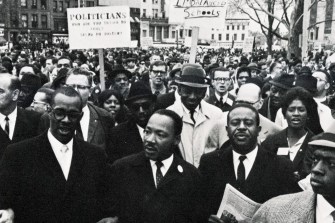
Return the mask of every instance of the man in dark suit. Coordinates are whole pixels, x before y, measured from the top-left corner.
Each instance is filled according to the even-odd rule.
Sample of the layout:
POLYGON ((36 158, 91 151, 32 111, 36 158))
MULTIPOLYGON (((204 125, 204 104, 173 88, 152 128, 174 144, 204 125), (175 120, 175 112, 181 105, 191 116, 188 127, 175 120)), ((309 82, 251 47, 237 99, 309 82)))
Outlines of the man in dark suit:
POLYGON ((110 216, 113 202, 110 195, 110 170, 103 150, 88 143, 74 137, 74 133, 79 122, 83 115, 82 110, 82 101, 79 94, 73 89, 69 87, 57 89, 53 95, 51 104, 52 110, 49 114, 50 120, 50 128, 41 135, 12 145, 8 146, 0 163, 0 206, 2 217, 15 216, 15 222, 96 222, 105 217, 110 216))
POLYGON ((229 88, 232 83, 230 72, 227 68, 220 67, 212 70, 211 69, 210 75, 212 82, 213 88, 210 88, 209 92, 209 96, 205 99, 205 101, 221 109, 223 112, 228 111, 233 104, 234 102, 234 96, 229 93, 229 88))
POLYGON ((142 151, 143 137, 143 132, 146 125, 148 121, 154 110, 155 103, 156 99, 156 95, 154 95, 149 87, 142 81, 139 81, 132 84, 127 100, 125 102, 131 113, 131 116, 129 120, 125 122, 120 124, 112 129, 109 138, 110 142, 108 147, 106 151, 109 159, 109 162, 112 163, 116 160, 129 155, 142 151))
MULTIPOLYGON (((228 136, 231 142, 231 146, 222 150, 222 149, 203 155, 200 164, 199 169, 203 176, 203 187, 205 199, 207 199, 208 215, 215 214, 218 210, 221 202, 227 182, 245 195, 256 202, 262 203, 273 197, 283 194, 294 192, 298 189, 294 180, 293 169, 290 162, 269 152, 262 149, 257 143, 258 134, 261 128, 259 125, 259 116, 257 110, 251 105, 241 103, 233 106, 228 114, 227 127, 228 136)), ((212 215, 211 218, 214 222, 221 222, 212 215)))
POLYGON ((167 110, 158 110, 149 120, 144 133, 143 151, 116 161, 113 165, 113 187, 117 197, 117 203, 115 212, 122 223, 140 223, 144 222, 151 223, 177 223, 204 222, 200 187, 200 175, 195 167, 173 154, 175 148, 180 141, 180 136, 183 124, 181 119, 175 112, 167 110))
MULTIPOLYGON (((66 79, 66 85, 74 88, 80 95, 82 99, 83 103, 83 117, 80 122, 80 124, 77 128, 76 134, 80 137, 85 141, 98 146, 104 149, 106 148, 107 141, 109 137, 108 134, 111 130, 114 125, 114 121, 111 115, 105 110, 91 104, 88 100, 91 91, 92 81, 92 77, 90 72, 82 68, 74 68, 68 72, 68 75, 66 79)), ((41 122, 40 127, 40 132, 42 132, 49 127, 49 123, 48 116, 44 115, 41 122)))
POLYGON ((17 103, 21 85, 18 78, 8 73, 0 73, 0 126, 1 124, 0 133, 0 160, 2 156, 5 148, 9 145, 13 143, 21 141, 25 139, 31 138, 37 135, 38 125, 41 115, 36 112, 32 111, 28 111, 21 108, 17 106, 17 103))

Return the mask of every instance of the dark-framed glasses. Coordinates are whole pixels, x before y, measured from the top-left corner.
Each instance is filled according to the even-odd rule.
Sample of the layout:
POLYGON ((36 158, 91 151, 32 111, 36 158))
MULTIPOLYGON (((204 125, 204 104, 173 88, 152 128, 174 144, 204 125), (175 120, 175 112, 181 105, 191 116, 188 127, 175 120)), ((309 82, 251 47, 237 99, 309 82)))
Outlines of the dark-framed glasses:
POLYGON ((66 84, 65 86, 75 88, 73 89, 83 90, 91 88, 89 87, 91 86, 84 85, 70 84, 66 84))
POLYGON ((223 82, 223 83, 227 82, 231 80, 230 78, 214 78, 215 81, 219 82, 223 82))
POLYGON ((71 111, 67 112, 66 110, 58 108, 51 108, 54 118, 59 121, 64 119, 67 116, 70 121, 74 122, 79 120, 82 116, 82 112, 71 111))

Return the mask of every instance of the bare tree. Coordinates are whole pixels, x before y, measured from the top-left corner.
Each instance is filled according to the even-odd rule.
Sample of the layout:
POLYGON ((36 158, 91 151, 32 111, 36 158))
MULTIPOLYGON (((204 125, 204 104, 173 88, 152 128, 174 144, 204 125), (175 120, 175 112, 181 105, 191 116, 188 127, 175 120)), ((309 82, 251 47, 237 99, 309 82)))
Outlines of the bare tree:
POLYGON ((302 21, 303 7, 304 1, 302 0, 236 0, 231 1, 231 6, 234 7, 242 13, 246 14, 252 20, 259 24, 262 32, 267 38, 268 52, 270 55, 272 52, 273 38, 276 37, 279 39, 288 41, 288 56, 290 59, 290 54, 291 52, 299 56, 301 55, 301 50, 299 47, 299 36, 302 32, 302 21), (280 32, 279 28, 282 24, 288 31, 288 35, 283 36, 280 32), (265 17, 267 18, 265 22, 261 19, 265 17), (282 16, 278 16, 279 13, 282 16))

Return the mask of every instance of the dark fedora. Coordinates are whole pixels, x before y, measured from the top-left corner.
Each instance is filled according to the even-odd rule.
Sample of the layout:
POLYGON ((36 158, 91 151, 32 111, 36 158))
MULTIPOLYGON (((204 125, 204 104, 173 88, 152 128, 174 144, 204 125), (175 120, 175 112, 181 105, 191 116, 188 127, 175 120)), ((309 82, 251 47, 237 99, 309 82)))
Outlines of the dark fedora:
POLYGON ((308 144, 312 146, 317 146, 331 148, 335 149, 335 134, 330 132, 325 132, 323 133, 318 135, 312 138, 315 139, 308 143, 308 144))
POLYGON ((181 72, 181 76, 179 80, 176 80, 177 83, 182 85, 191 86, 189 87, 204 88, 209 86, 209 84, 207 82, 205 70, 203 69, 201 65, 197 64, 184 64, 182 67, 181 72))
POLYGON ((303 76, 298 76, 295 82, 294 86, 298 86, 303 88, 307 90, 311 93, 313 94, 317 92, 317 79, 315 77, 311 76, 301 75, 303 76))
POLYGON ((294 75, 290 75, 283 73, 285 74, 282 74, 278 77, 274 78, 274 79, 269 81, 269 83, 277 87, 282 88, 287 90, 293 87, 293 83, 295 78, 294 79, 294 75))
POLYGON ((129 80, 130 79, 132 78, 132 73, 129 71, 125 69, 120 67, 121 68, 113 69, 110 73, 109 78, 113 79, 119 74, 125 74, 129 80))
POLYGON ((149 98, 153 100, 154 102, 156 99, 156 95, 153 94, 149 86, 145 82, 141 81, 137 81, 131 85, 128 96, 125 102, 126 105, 135 100, 145 98, 149 98))
POLYGON ((310 68, 311 67, 303 66, 298 73, 298 76, 304 76, 302 75, 308 76, 312 76, 312 72, 310 68))

